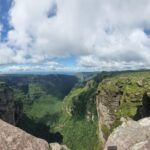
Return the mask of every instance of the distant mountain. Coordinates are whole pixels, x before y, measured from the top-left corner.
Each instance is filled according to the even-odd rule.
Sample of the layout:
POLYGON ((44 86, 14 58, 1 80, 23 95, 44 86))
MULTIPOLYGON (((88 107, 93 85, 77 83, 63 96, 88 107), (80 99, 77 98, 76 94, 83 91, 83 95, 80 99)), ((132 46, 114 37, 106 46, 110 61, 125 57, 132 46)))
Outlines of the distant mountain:
POLYGON ((15 74, 13 75, 1 75, 0 77, 0 81, 2 81, 6 83, 11 87, 17 89, 22 90, 22 92, 27 93, 30 87, 31 86, 38 87, 42 89, 45 92, 59 98, 63 98, 64 96, 68 94, 68 93, 74 86, 78 81, 77 77, 70 75, 53 74, 49 75, 20 75, 15 74))
POLYGON ((100 73, 98 72, 80 72, 73 74, 80 79, 82 81, 86 81, 91 79, 97 75, 98 74, 100 73))

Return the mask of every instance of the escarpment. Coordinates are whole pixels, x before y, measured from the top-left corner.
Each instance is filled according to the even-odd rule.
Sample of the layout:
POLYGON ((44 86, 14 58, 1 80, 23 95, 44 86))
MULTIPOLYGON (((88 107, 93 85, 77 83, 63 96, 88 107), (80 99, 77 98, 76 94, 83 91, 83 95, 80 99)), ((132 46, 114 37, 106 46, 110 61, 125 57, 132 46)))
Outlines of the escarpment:
POLYGON ((12 123, 10 124, 15 124, 15 109, 14 104, 13 93, 12 89, 11 89, 4 83, 0 83, 0 118, 6 121, 7 122, 12 123))
POLYGON ((150 88, 150 81, 149 74, 143 74, 145 73, 137 74, 133 74, 132 73, 128 74, 118 75, 111 78, 104 79, 99 85, 97 90, 96 103, 97 111, 98 115, 99 133, 100 139, 104 145, 108 137, 113 130, 115 128, 121 124, 121 121, 120 121, 122 117, 127 118, 131 118, 134 120, 138 120, 142 118, 150 116, 150 98, 149 94, 150 88))
POLYGON ((0 83, 0 118, 5 121, 11 124, 15 125, 19 119, 20 116, 22 112, 22 104, 17 102, 15 102, 14 96, 13 89, 8 86, 4 83, 0 83))

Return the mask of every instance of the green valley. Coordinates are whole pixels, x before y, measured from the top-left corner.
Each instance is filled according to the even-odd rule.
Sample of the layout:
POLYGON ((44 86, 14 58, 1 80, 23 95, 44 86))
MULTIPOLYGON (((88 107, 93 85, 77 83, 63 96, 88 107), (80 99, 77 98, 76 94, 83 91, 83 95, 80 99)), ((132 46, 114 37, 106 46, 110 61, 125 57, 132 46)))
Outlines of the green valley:
POLYGON ((150 71, 125 71, 123 72, 104 72, 93 74, 79 74, 73 76, 67 75, 23 75, 1 76, 0 81, 4 82, 12 88, 14 92, 15 103, 19 103, 22 108, 19 119, 16 123, 17 126, 37 137, 43 138, 49 142, 56 142, 67 145, 72 150, 98 150, 102 149, 108 137, 115 128, 121 124, 122 118, 138 120, 144 117, 150 116, 149 108, 150 108, 149 98, 150 84, 150 71))

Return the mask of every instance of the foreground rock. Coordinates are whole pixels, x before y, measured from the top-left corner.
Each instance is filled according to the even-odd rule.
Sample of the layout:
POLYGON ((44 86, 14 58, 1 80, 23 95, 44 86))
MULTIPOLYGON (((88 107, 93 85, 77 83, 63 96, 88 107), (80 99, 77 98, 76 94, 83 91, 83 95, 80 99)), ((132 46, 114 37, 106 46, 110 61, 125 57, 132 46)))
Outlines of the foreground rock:
POLYGON ((139 121, 135 121, 131 120, 128 121, 123 123, 122 125, 115 129, 113 133, 109 136, 108 141, 106 143, 104 150, 107 150, 113 148, 119 150, 150 150, 150 118, 144 118, 139 121))
POLYGON ((1 120, 0 121, 0 150, 49 150, 49 145, 46 141, 35 137, 27 133, 22 130, 7 123, 1 120))
POLYGON ((69 149, 64 145, 61 145, 57 143, 51 143, 50 146, 50 150, 71 150, 69 149))

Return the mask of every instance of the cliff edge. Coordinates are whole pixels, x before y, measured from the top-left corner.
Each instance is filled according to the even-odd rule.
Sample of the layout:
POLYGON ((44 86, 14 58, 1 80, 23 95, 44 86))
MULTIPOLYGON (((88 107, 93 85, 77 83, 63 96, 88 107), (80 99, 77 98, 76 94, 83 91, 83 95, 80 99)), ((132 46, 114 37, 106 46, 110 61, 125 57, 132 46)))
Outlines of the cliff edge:
POLYGON ((7 123, 1 120, 0 121, 0 149, 3 150, 49 150, 49 145, 46 141, 35 137, 27 133, 22 130, 7 123))

